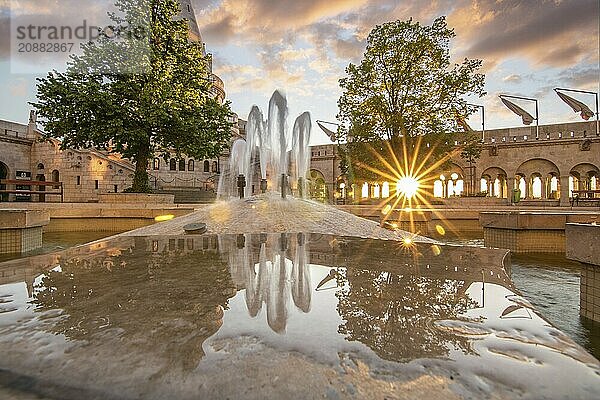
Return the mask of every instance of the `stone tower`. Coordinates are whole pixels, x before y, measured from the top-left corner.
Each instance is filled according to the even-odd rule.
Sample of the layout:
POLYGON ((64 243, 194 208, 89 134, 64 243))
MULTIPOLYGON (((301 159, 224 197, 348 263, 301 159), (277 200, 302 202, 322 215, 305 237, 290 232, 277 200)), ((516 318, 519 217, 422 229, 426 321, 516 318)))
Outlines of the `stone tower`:
POLYGON ((202 43, 202 39, 200 33, 194 10, 191 3, 191 0, 179 0, 180 5, 181 9, 181 16, 187 20, 190 27, 190 39, 202 43))

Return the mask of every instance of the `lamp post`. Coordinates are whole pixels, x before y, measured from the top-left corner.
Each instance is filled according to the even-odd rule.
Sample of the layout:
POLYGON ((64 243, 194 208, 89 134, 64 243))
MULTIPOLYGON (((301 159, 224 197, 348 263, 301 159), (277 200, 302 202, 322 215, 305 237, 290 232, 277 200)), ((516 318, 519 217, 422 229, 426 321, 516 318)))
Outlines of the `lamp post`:
MULTIPOLYGON (((535 111, 536 131, 536 139, 539 139, 539 115, 538 100, 534 98, 530 98, 526 97, 509 95, 499 95, 499 98, 503 99, 506 98, 511 98, 523 100, 531 101, 535 102, 535 111)), ((511 110, 522 117, 526 114, 531 117, 526 111, 521 109, 517 105, 518 110, 517 110, 505 103, 511 110)), ((509 104, 513 104, 510 101, 509 104)))
POLYGON ((564 88, 554 88, 554 90, 559 96, 566 103, 576 112, 582 112, 582 117, 584 117, 584 113, 588 110, 591 111, 585 104, 578 101, 569 97, 563 98, 560 94, 561 91, 580 93, 588 94, 592 94, 595 96, 596 120, 596 136, 600 136, 599 96, 597 92, 583 90, 564 88))
MULTIPOLYGON (((324 124, 334 125, 340 127, 341 125, 337 123, 320 120, 316 120, 318 125, 329 138, 333 142, 337 141, 337 145, 340 146, 340 139, 337 133, 338 132, 334 132, 323 125, 324 124)), ((336 149, 334 146, 332 157, 333 155, 332 162, 332 171, 334 176, 332 177, 333 181, 332 188, 335 189, 336 181, 335 177, 336 173, 336 167, 335 163, 336 159, 336 149)))

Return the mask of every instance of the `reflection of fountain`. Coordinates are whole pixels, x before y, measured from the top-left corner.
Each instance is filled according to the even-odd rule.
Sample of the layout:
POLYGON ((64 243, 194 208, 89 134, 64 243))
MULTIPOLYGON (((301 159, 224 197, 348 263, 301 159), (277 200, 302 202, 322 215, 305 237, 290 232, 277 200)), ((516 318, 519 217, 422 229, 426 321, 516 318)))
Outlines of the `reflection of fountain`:
POLYGON ((279 235, 238 235, 235 241, 230 237, 222 237, 219 248, 222 254, 226 254, 232 277, 238 288, 244 287, 246 305, 250 316, 255 317, 260 313, 264 302, 266 305, 267 321, 272 330, 279 333, 284 332, 288 320, 290 291, 294 305, 304 313, 310 312, 311 298, 311 286, 309 270, 308 248, 305 234, 300 233, 296 235, 283 234, 279 235), (287 254, 293 255, 293 260, 287 254))
POLYGON ((275 91, 269 103, 268 121, 265 121, 262 112, 257 106, 253 106, 249 114, 246 129, 246 139, 238 139, 233 143, 228 168, 222 172, 217 193, 218 199, 227 199, 235 197, 245 197, 253 194, 255 169, 259 166, 260 178, 260 189, 262 193, 266 192, 270 183, 271 191, 280 193, 284 199, 287 193, 291 193, 294 185, 300 198, 306 196, 306 177, 309 165, 309 153, 308 146, 311 130, 311 121, 309 112, 302 113, 296 120, 292 131, 287 130, 286 121, 288 112, 286 99, 279 91, 275 91))

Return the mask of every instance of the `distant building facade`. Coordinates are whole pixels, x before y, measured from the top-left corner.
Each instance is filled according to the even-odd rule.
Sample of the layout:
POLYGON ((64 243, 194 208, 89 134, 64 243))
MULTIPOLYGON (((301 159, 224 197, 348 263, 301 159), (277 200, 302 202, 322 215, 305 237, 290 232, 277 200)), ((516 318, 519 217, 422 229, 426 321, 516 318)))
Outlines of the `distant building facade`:
MULTIPOLYGON (((514 189, 519 189, 521 199, 527 203, 550 205, 568 205, 572 190, 600 190, 600 136, 596 134, 596 121, 542 125, 536 138, 536 127, 523 127, 488 130, 483 138, 483 150, 479 159, 472 166, 458 156, 453 157, 446 168, 438 170, 432 188, 428 189, 430 197, 440 199, 470 195, 500 198, 509 203, 514 189), (467 188, 472 181, 472 188, 467 188)), ((361 203, 377 203, 396 194, 396 182, 380 181, 365 181, 349 182, 337 167, 340 162, 336 144, 312 147, 311 174, 323 183, 316 186, 313 196, 320 198, 326 191, 328 200, 361 203)))

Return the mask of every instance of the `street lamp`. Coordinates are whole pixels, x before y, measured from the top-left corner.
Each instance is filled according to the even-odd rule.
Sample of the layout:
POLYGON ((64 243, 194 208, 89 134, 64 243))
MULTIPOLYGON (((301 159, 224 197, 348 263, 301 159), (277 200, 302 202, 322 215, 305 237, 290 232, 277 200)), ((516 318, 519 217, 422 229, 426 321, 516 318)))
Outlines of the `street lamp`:
POLYGON ((499 97, 505 105, 508 108, 516 114, 522 117, 523 123, 526 125, 530 125, 535 119, 536 123, 536 139, 539 139, 539 117, 538 100, 534 98, 530 98, 518 96, 508 95, 499 95, 499 97), (523 100, 531 101, 535 102, 535 118, 530 114, 526 111, 514 103, 511 102, 505 99, 508 98, 513 98, 523 100))
POLYGON ((468 103, 465 105, 481 109, 482 121, 482 142, 486 141, 485 140, 485 107, 482 105, 468 103))
POLYGON ((319 120, 316 120, 316 121, 318 125, 330 139, 333 142, 339 141, 338 133, 331 130, 324 126, 324 124, 334 125, 338 127, 342 125, 337 123, 319 120))
POLYGON ((591 111, 587 105, 571 97, 560 92, 562 91, 572 92, 579 93, 592 94, 595 96, 596 116, 596 136, 600 136, 599 108, 599 98, 598 93, 590 91, 581 90, 564 88, 554 88, 554 90, 561 99, 567 104, 576 112, 580 112, 583 119, 587 120, 595 114, 591 111))
MULTIPOLYGON (((340 139, 339 135, 335 132, 328 128, 323 124, 334 125, 340 127, 341 125, 337 123, 320 120, 316 120, 317 124, 329 138, 334 144, 337 140, 337 145, 341 147, 340 139)), ((336 173, 336 164, 335 166, 337 156, 336 151, 335 145, 333 149, 332 170, 335 177, 336 173)))

